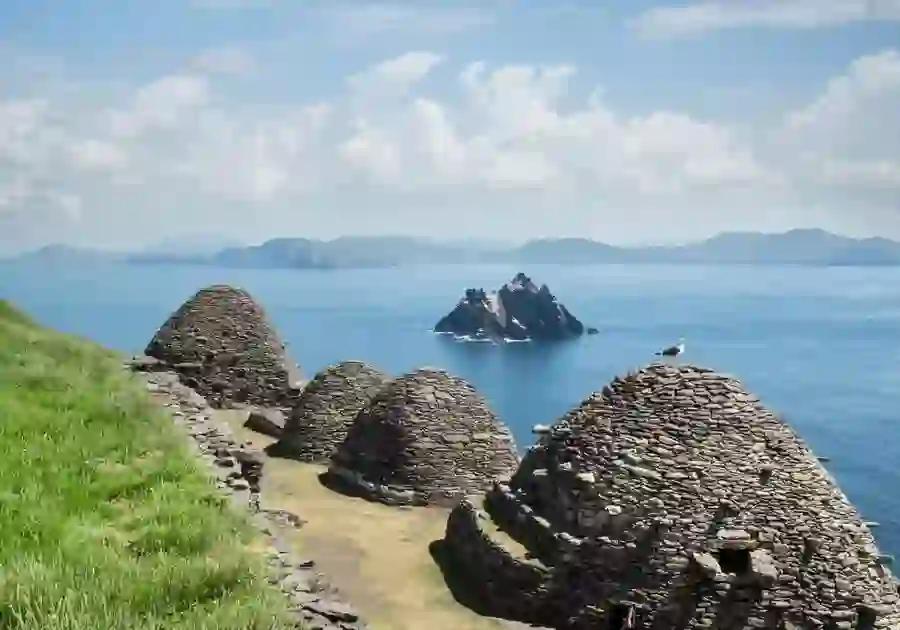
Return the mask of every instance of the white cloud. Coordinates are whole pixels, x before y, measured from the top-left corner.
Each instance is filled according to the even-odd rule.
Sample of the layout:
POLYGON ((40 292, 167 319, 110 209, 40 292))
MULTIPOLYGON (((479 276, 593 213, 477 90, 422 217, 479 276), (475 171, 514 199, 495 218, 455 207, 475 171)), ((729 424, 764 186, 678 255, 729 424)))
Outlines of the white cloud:
POLYGON ((650 9, 639 15, 635 22, 637 29, 646 37, 661 38, 689 37, 716 30, 755 27, 759 28, 810 29, 830 27, 856 22, 871 21, 900 21, 900 0, 711 0, 674 7, 661 7, 650 9))
POLYGON ((70 148, 71 157, 76 167, 88 170, 110 171, 120 169, 126 165, 127 159, 124 152, 117 146, 110 142, 88 138, 83 140, 76 140, 70 148))
POLYGON ((52 195, 52 201, 71 219, 77 219, 81 216, 83 205, 82 199, 75 195, 63 193, 57 193, 52 195))
POLYGON ((819 174, 824 182, 845 186, 851 186, 857 188, 884 189, 900 195, 900 161, 862 161, 850 162, 838 160, 823 160, 818 164, 819 174))
POLYGON ((596 98, 569 112, 560 106, 576 70, 566 65, 539 67, 512 65, 490 69, 483 62, 466 66, 458 76, 463 101, 455 107, 425 98, 411 98, 403 108, 382 112, 365 112, 355 134, 341 150, 348 167, 365 170, 384 186, 440 188, 579 190, 585 194, 614 191, 619 194, 664 195, 699 187, 744 185, 768 180, 766 174, 747 149, 740 147, 728 129, 713 123, 696 121, 685 115, 662 112, 643 117, 623 117, 603 106, 596 98))
POLYGON ((31 152, 34 148, 32 142, 35 136, 40 133, 41 128, 45 121, 50 104, 44 100, 38 99, 0 101, 0 150, 4 159, 11 162, 28 161, 23 156, 31 152))
POLYGON ((197 71, 216 74, 237 75, 243 75, 252 71, 255 66, 255 60, 249 52, 237 47, 229 46, 206 50, 191 60, 190 66, 197 71))
POLYGON ((876 189, 891 188, 900 195, 900 121, 900 51, 888 50, 880 53, 862 57, 853 62, 844 74, 829 81, 819 96, 803 107, 786 114, 779 144, 793 154, 801 155, 804 175, 822 183, 876 189))
MULTIPOLYGON (((896 50, 888 50, 881 53, 862 57, 854 61, 849 68, 847 73, 831 80, 823 92, 814 102, 800 110, 791 113, 788 117, 788 125, 795 130, 814 128, 820 126, 832 127, 837 123, 846 124, 867 113, 868 108, 895 105, 897 96, 900 95, 900 53, 896 50)), ((888 118, 896 118, 896 109, 885 109, 884 113, 895 113, 888 118)), ((817 132, 822 129, 813 129, 817 132)))
POLYGON ((444 207, 459 225, 510 225, 522 233, 587 233, 603 238, 650 230, 662 235, 677 229, 709 231, 757 226, 789 227, 806 207, 820 226, 854 206, 833 201, 858 198, 874 211, 895 212, 900 183, 900 52, 890 50, 858 59, 775 126, 745 129, 671 110, 632 115, 609 106, 601 89, 576 89, 577 69, 568 65, 496 65, 480 62, 454 66, 456 81, 425 81, 443 60, 439 55, 419 50, 385 61, 347 79, 345 92, 324 102, 253 105, 228 99, 216 75, 181 73, 161 77, 112 100, 79 109, 54 99, 0 99, 0 212, 21 214, 52 206, 98 230, 139 230, 150 237, 166 223, 162 216, 171 207, 170 221, 200 229, 210 221, 237 234, 295 220, 281 232, 328 224, 346 233, 384 224, 388 231, 438 230, 431 221, 421 221, 423 208, 444 207), (666 217, 679 212, 677 223, 666 217))
POLYGON ((397 148, 390 137, 380 129, 371 125, 366 120, 357 120, 354 125, 355 133, 338 147, 338 153, 348 166, 358 168, 365 178, 377 183, 398 186, 402 186, 404 181, 403 174, 397 148))
POLYGON ((365 72, 349 77, 348 83, 354 90, 371 93, 385 90, 393 92, 405 90, 426 77, 443 59, 440 55, 424 51, 414 51, 402 55, 398 57, 380 62, 365 72))
POLYGON ((254 202, 263 202, 286 196, 296 196, 308 190, 317 179, 314 157, 323 152, 317 138, 330 113, 324 105, 314 105, 276 119, 261 121, 252 116, 238 116, 210 110, 201 115, 189 142, 185 143, 168 176, 186 179, 198 187, 203 194, 215 198, 254 202))
POLYGON ((44 99, 0 101, 0 216, 28 204, 36 204, 61 208, 65 199, 67 208, 72 208, 72 198, 55 179, 55 174, 59 172, 62 150, 67 146, 68 136, 59 126, 63 120, 52 115, 52 104, 44 99))
POLYGON ((165 76, 137 89, 129 106, 124 109, 112 109, 108 113, 114 134, 121 137, 136 137, 149 130, 169 128, 184 122, 185 117, 205 104, 209 97, 209 83, 207 77, 185 74, 165 76))

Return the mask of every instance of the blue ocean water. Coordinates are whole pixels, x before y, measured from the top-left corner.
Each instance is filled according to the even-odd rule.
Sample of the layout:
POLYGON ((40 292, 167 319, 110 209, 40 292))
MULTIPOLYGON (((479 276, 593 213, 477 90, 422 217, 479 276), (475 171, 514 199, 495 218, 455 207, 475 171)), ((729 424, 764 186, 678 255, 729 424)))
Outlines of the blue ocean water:
POLYGON ((831 459, 827 465, 865 517, 882 523, 876 533, 883 550, 900 555, 900 269, 882 268, 726 267, 678 266, 528 266, 521 270, 547 284, 578 318, 600 329, 601 334, 557 345, 511 344, 500 346, 460 343, 429 333, 432 324, 453 306, 467 286, 495 289, 521 269, 505 266, 410 267, 397 269, 328 271, 242 270, 169 266, 96 266, 72 269, 0 264, 0 296, 14 300, 47 325, 84 336, 125 352, 139 352, 171 311, 201 287, 216 282, 244 286, 262 302, 307 376, 333 362, 360 358, 394 374, 425 365, 443 367, 474 384, 513 431, 521 447, 531 444, 530 426, 550 422, 617 375, 652 361, 654 351, 684 336, 688 344, 684 360, 736 375, 771 407, 781 412, 818 454, 831 459))

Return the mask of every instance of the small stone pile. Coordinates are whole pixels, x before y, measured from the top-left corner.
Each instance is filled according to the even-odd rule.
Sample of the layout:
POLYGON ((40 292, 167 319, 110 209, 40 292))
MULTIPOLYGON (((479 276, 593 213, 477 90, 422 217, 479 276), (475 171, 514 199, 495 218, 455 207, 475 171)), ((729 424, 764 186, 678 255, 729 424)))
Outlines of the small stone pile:
POLYGON ((227 407, 237 402, 272 407, 289 407, 296 397, 300 376, 298 366, 292 362, 262 308, 245 290, 224 285, 214 285, 201 290, 170 316, 145 349, 145 354, 165 363, 180 374, 185 383, 197 391, 214 407, 227 407))
MULTIPOLYGON (((542 438, 529 452, 509 485, 497 484, 486 497, 485 506, 494 522, 552 569, 543 605, 530 608, 531 619, 559 628, 698 628, 739 629, 900 628, 900 608, 896 582, 888 566, 893 559, 878 552, 871 531, 810 450, 781 419, 765 408, 734 379, 697 366, 655 364, 609 383, 550 427, 535 427, 542 438)), ((493 571, 457 541, 474 540, 448 531, 448 543, 465 562, 473 580, 491 580, 497 610, 507 610, 522 569, 505 564, 504 573, 493 571)))
POLYGON ((495 479, 508 479, 519 463, 514 441, 509 429, 497 419, 483 398, 468 383, 441 370, 422 367, 388 383, 357 415, 345 439, 333 456, 329 469, 323 480, 340 489, 390 504, 454 504, 467 494, 486 490, 495 479))
POLYGON ((316 375, 304 388, 286 421, 280 440, 267 449, 268 454, 315 463, 327 462, 347 435, 349 428, 357 414, 389 380, 388 376, 360 361, 345 361, 330 366, 316 375))
POLYGON ((291 529, 303 526, 304 522, 299 516, 283 510, 260 508, 259 484, 263 473, 263 459, 259 453, 238 442, 227 423, 217 417, 202 396, 179 381, 179 375, 145 361, 126 363, 127 368, 144 373, 141 377, 152 397, 169 410, 175 425, 185 431, 190 446, 207 466, 218 487, 229 496, 235 508, 250 510, 254 522, 268 542, 267 558, 271 584, 277 584, 289 599, 298 630, 364 630, 367 626, 356 611, 316 568, 315 560, 296 557, 287 541, 291 529))

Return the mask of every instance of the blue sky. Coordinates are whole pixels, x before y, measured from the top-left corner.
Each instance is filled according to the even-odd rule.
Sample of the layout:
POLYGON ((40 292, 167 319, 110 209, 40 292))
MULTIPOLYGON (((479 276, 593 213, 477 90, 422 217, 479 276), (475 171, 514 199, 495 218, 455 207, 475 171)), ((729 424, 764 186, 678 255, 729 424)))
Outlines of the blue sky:
POLYGON ((73 0, 65 3, 6 0, 0 10, 0 252, 55 242, 130 249, 186 234, 211 234, 253 242, 276 236, 330 237, 345 234, 401 233, 442 237, 488 236, 513 239, 582 234, 616 243, 685 241, 732 229, 778 230, 814 226, 850 234, 900 237, 900 0, 698 0, 677 4, 640 1, 528 3, 516 0, 395 2, 283 0, 73 0))

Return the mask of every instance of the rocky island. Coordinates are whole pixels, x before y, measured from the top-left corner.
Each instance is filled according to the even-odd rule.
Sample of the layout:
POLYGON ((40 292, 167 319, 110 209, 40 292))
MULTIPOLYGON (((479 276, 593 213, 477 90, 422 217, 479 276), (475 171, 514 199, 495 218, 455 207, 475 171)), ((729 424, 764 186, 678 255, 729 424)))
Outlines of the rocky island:
POLYGON ((451 312, 439 320, 433 332, 482 339, 497 339, 521 341, 530 340, 560 340, 598 332, 595 328, 585 327, 550 291, 546 283, 539 286, 521 271, 511 280, 494 293, 488 294, 482 289, 469 288, 451 312))

